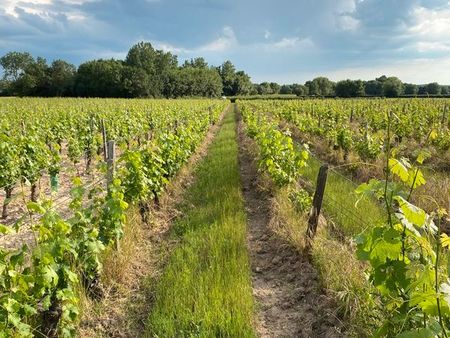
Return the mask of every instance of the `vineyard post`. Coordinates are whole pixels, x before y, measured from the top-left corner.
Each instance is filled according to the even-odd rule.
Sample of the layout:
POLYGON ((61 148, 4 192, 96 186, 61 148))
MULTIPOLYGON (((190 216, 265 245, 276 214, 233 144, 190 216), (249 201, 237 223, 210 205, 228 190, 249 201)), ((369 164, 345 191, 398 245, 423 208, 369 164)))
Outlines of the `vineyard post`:
POLYGON ((103 118, 101 121, 102 135, 103 143, 103 147, 104 161, 106 162, 108 158, 107 149, 107 137, 106 130, 105 121, 103 118))
POLYGON ((446 120, 446 115, 448 108, 448 106, 446 105, 444 105, 441 121, 441 124, 444 128, 446 120))
POLYGON ((107 148, 107 186, 109 189, 110 184, 112 184, 114 176, 115 168, 115 141, 111 140, 112 141, 108 141, 107 148))
POLYGON ((313 204, 309 215, 307 233, 306 232, 308 246, 310 246, 312 240, 315 235, 317 229, 319 218, 320 213, 327 179, 328 168, 328 164, 324 164, 320 167, 318 175, 316 187, 313 199, 313 204))

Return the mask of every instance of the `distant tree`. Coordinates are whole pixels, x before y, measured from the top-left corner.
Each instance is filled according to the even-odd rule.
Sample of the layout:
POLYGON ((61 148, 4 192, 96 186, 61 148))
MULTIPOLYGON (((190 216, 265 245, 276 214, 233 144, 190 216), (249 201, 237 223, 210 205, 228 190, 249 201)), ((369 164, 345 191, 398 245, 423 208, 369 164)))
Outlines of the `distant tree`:
POLYGON ((387 79, 388 81, 388 77, 387 77, 384 75, 380 76, 381 77, 374 79, 377 81, 381 83, 384 83, 387 79))
POLYGON ((129 66, 140 68, 146 72, 148 76, 148 83, 147 81, 149 95, 156 97, 164 95, 164 89, 170 78, 170 72, 178 66, 177 57, 170 53, 166 53, 161 50, 155 50, 150 42, 139 42, 130 48, 125 60, 125 63, 129 66))
POLYGON ((263 82, 258 85, 257 86, 257 90, 259 95, 268 95, 273 94, 273 90, 269 82, 263 82))
POLYGON ((308 88, 309 95, 328 96, 334 95, 334 90, 335 84, 327 78, 325 77, 317 77, 311 81, 307 81, 305 84, 308 88))
POLYGON ((208 64, 203 57, 200 57, 192 59, 189 60, 185 60, 185 61, 182 67, 192 67, 196 68, 207 69, 208 68, 208 64))
POLYGON ((243 71, 240 71, 236 72, 235 77, 233 83, 233 95, 248 95, 252 93, 253 91, 253 85, 251 81, 249 76, 243 71))
POLYGON ((384 81, 382 86, 383 90, 383 95, 387 97, 397 97, 401 95, 403 91, 403 84, 399 78, 395 77, 389 77, 384 81))
POLYGON ((4 70, 4 79, 13 82, 19 79, 19 78, 25 71, 34 61, 33 57, 29 53, 25 52, 10 52, 0 58, 0 64, 4 70))
POLYGON ((226 96, 231 96, 235 95, 233 85, 234 87, 234 82, 236 70, 234 65, 230 62, 232 61, 226 60, 219 68, 219 73, 222 79, 223 87, 223 94, 226 96))
POLYGON ((282 85, 279 91, 280 94, 291 94, 293 93, 292 88, 292 86, 290 85, 282 85))
POLYGON ((124 66, 122 62, 114 59, 106 60, 102 59, 98 60, 89 61, 80 65, 78 69, 75 81, 75 92, 77 96, 96 97, 118 97, 125 96, 125 92, 122 79, 124 66))
POLYGON ((280 85, 278 83, 272 82, 271 81, 270 86, 272 94, 278 94, 280 90, 280 85))
POLYGON ((12 94, 22 96, 48 96, 49 92, 50 82, 48 72, 49 68, 44 58, 38 57, 36 60, 32 59, 20 73, 20 74, 16 80, 10 82, 10 90, 12 94))
POLYGON ((449 95, 450 93, 450 87, 448 86, 441 86, 441 94, 444 95, 449 95))
POLYGON ((136 97, 146 97, 150 96, 149 87, 149 76, 144 69, 127 65, 123 65, 121 74, 123 91, 124 95, 131 98, 136 97))
POLYGON ((257 90, 259 95, 269 95, 273 93, 269 82, 263 82, 257 85, 257 90))
POLYGON ((417 85, 413 84, 404 84, 404 94, 409 95, 417 95, 419 90, 419 87, 417 85))
POLYGON ((292 93, 298 96, 304 96, 309 95, 308 87, 304 85, 298 84, 294 84, 290 87, 292 87, 292 93))
POLYGON ((336 84, 335 91, 336 96, 341 97, 353 97, 364 96, 365 93, 364 88, 364 84, 361 80, 357 80, 355 81, 347 79, 347 80, 340 81, 336 84))
POLYGON ((418 87, 418 94, 421 95, 427 95, 428 93, 427 85, 422 85, 418 87))
POLYGON ((215 68, 209 68, 185 66, 173 71, 173 86, 171 96, 176 97, 188 96, 193 97, 219 97, 222 93, 222 80, 219 74, 215 68))
POLYGON ((49 69, 49 74, 50 88, 49 95, 56 96, 71 95, 75 79, 76 71, 75 66, 65 61, 61 60, 54 60, 52 64, 49 69))
POLYGON ((1 79, 0 80, 0 96, 4 96, 8 95, 8 90, 10 86, 10 84, 7 80, 1 79))
POLYGON ((440 95, 441 93, 442 88, 441 87, 437 82, 433 82, 426 85, 427 91, 428 94, 433 95, 440 95))
POLYGON ((372 80, 365 82, 364 87, 365 94, 371 96, 381 96, 383 92, 383 86, 382 82, 375 80, 372 80))

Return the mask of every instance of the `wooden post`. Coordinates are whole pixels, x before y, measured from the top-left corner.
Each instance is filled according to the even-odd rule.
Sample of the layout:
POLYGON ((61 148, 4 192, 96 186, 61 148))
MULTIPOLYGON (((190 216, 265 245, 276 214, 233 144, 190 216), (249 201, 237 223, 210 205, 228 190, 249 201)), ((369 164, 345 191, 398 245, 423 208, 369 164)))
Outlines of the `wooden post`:
POLYGON ((307 234, 306 233, 308 242, 312 240, 315 235, 317 229, 319 217, 322 205, 323 198, 326 184, 328 170, 328 166, 329 165, 325 164, 321 166, 318 174, 316 187, 313 199, 313 203, 309 217, 308 223, 307 234))
POLYGON ((442 116, 441 121, 441 123, 444 128, 446 120, 447 107, 448 109, 447 105, 444 105, 442 116))
POLYGON ((212 107, 210 106, 208 107, 209 113, 209 119, 210 125, 214 125, 215 123, 213 118, 213 114, 212 107))
POLYGON ((111 183, 112 184, 114 178, 115 168, 115 141, 108 141, 107 148, 107 185, 108 189, 111 183))
POLYGON ((104 119, 101 120, 102 133, 103 143, 103 147, 104 161, 106 162, 108 158, 107 149, 107 139, 106 128, 104 119))

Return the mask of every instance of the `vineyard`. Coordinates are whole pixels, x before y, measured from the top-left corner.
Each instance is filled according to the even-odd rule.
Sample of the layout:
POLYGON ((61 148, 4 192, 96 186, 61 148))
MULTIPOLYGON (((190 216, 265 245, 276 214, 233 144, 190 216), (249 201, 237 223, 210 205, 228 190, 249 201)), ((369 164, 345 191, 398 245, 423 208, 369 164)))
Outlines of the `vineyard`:
POLYGON ((160 337, 448 337, 450 326, 450 222, 447 211, 450 207, 450 99, 358 99, 238 100, 235 105, 223 100, 162 100, 1 98, 0 103, 0 234, 0 337, 146 336, 160 337), (126 274, 135 284, 119 283, 110 266, 122 265, 117 257, 128 258, 126 274), (134 239, 137 243, 133 250, 127 247, 134 239), (97 309, 89 312, 86 303, 97 309), (116 309, 122 309, 119 320, 116 309))
POLYGON ((13 100, 5 99, 0 108, 2 119, 0 155, 1 161, 0 185, 4 191, 2 217, 5 221, 1 228, 2 233, 15 237, 15 249, 1 251, 2 317, 1 330, 5 336, 34 336, 34 325, 41 325, 40 333, 51 337, 58 332, 63 336, 73 336, 79 312, 77 290, 81 282, 94 297, 102 266, 100 258, 109 245, 119 246, 128 207, 134 204, 139 206, 142 217, 146 217, 146 201, 157 199, 169 179, 174 176, 202 140, 210 125, 216 122, 220 112, 224 109, 224 103, 211 101, 178 101, 174 102, 109 100, 13 100), (106 160, 114 149, 105 144, 114 139, 119 154, 115 171, 107 181, 107 168, 106 160), (14 232, 30 240, 21 242, 14 232), (38 187, 47 187, 39 194, 38 187))

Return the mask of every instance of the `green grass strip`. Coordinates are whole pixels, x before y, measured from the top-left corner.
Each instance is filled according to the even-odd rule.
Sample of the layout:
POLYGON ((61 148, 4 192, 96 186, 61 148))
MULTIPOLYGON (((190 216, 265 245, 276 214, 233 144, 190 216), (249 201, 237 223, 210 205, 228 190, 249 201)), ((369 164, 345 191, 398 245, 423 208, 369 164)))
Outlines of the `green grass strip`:
MULTIPOLYGON (((369 229, 383 222, 385 218, 385 214, 383 209, 377 201, 373 199, 365 197, 361 199, 357 204, 359 197, 355 192, 357 185, 330 170, 329 169, 323 204, 324 212, 336 222, 340 230, 347 236, 353 237, 368 228, 369 229)), ((309 157, 307 166, 302 171, 302 175, 309 181, 315 185, 321 162, 312 156, 309 157)))
POLYGON ((236 137, 236 128, 235 113, 228 112, 222 125, 206 156, 198 166, 195 173, 196 181, 188 190, 183 207, 184 216, 175 223, 173 228, 174 236, 181 236, 181 243, 173 252, 157 286, 155 304, 149 316, 146 335, 150 337, 255 337, 252 326, 253 314, 253 304, 249 262, 246 246, 246 216, 240 182, 238 162, 238 147, 236 137))

